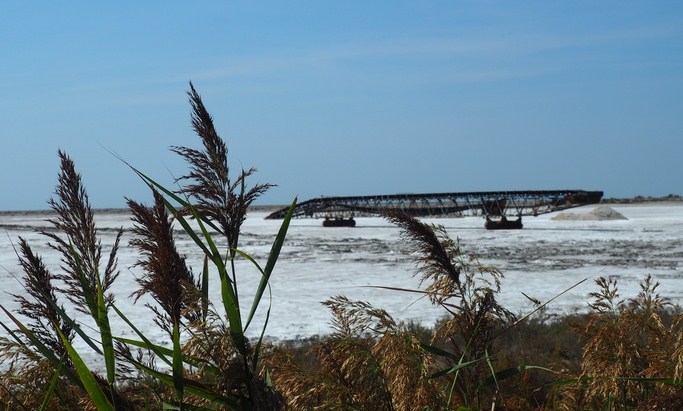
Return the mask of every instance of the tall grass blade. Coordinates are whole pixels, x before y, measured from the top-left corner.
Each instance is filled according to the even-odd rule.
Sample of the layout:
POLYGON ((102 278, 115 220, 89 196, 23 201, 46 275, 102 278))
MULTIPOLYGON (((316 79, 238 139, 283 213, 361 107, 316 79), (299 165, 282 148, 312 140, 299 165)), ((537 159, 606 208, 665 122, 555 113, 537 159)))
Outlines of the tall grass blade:
POLYGON ((226 274, 220 277, 221 285, 221 294, 223 303, 229 322, 229 332, 240 354, 247 355, 247 341, 241 326, 239 307, 235 300, 229 277, 226 274))
POLYGON ((173 374, 174 386, 177 401, 182 404, 184 393, 184 386, 183 381, 184 371, 180 340, 180 335, 178 321, 174 321, 173 328, 173 366, 172 370, 173 374))
POLYGON ((119 317, 123 319, 140 338, 143 343, 136 343, 135 341, 118 337, 116 339, 121 342, 137 346, 142 348, 151 350, 155 355, 166 363, 170 367, 174 366, 167 356, 172 356, 172 351, 154 344, 113 304, 111 306, 116 312, 119 317))
POLYGON ((113 411, 114 409, 91 372, 78 353, 59 329, 57 330, 66 348, 83 387, 99 411, 113 411))
MULTIPOLYGON (((97 352, 104 355, 105 364, 107 375, 107 380, 110 385, 114 384, 115 376, 115 360, 112 336, 107 313, 106 301, 99 272, 95 272, 96 282, 96 295, 93 295, 86 274, 82 268, 81 259, 79 255, 72 244, 70 244, 72 254, 74 259, 81 283, 82 291, 89 309, 99 329, 102 347, 103 352, 97 349, 97 352)), ((92 346, 90 337, 88 337, 83 333, 79 333, 87 343, 92 346)))
POLYGON ((522 317, 518 319, 497 334, 491 339, 497 338, 516 326, 520 323, 524 321, 532 315, 540 310, 551 302, 558 298, 569 291, 583 283, 589 279, 589 277, 586 277, 556 295, 550 299, 541 304, 533 310, 522 317))
MULTIPOLYGON (((272 302, 270 299, 266 313, 266 317, 260 333, 259 338, 254 350, 254 355, 252 359, 253 366, 255 368, 258 361, 260 349, 262 345, 262 343, 269 320, 272 306, 272 302)), ((238 249, 234 249, 235 255, 239 255, 252 263, 258 270, 261 274, 262 282, 264 287, 270 287, 268 281, 262 281, 266 277, 266 273, 256 261, 248 254, 238 249)), ((245 326, 245 332, 254 316, 255 310, 258 307, 257 303, 253 308, 247 323, 245 326)), ((255 296, 254 302, 260 301, 262 297, 263 291, 261 291, 261 296, 255 296)))
POLYGON ((431 378, 437 378, 452 373, 457 372, 462 369, 476 364, 485 361, 484 357, 477 359, 465 362, 461 362, 453 366, 431 374, 431 378))
POLYGON ((266 317, 258 340, 256 345, 254 349, 254 355, 252 360, 252 364, 254 368, 256 368, 260 354, 260 351, 267 326, 269 321, 271 310, 271 306, 270 301, 266 313, 266 317))
POLYGON ((500 389, 498 382, 497 373, 489 355, 488 350, 485 350, 485 359, 488 366, 491 372, 491 376, 489 377, 496 387, 496 391, 497 393, 500 389))
POLYGON ((227 274, 227 269, 221 257, 217 247, 206 227, 194 208, 192 212, 196 215, 197 222, 204 237, 211 251, 209 255, 216 266, 218 270, 221 283, 221 295, 224 308, 229 321, 230 334, 235 342, 240 353, 246 356, 246 342, 243 329, 240 309, 234 285, 227 274))
MULTIPOLYGON (((135 347, 152 351, 158 357, 165 361, 172 370, 173 367, 172 360, 174 352, 173 349, 153 344, 147 339, 144 341, 137 340, 121 337, 113 337, 116 341, 135 347)), ((198 357, 183 355, 182 359, 184 363, 197 368, 202 367, 206 371, 215 375, 217 375, 220 371, 217 367, 213 366, 209 360, 198 357)))
POLYGON ((61 374, 62 369, 64 361, 64 358, 62 357, 59 364, 57 366, 56 370, 51 379, 50 384, 43 400, 39 409, 41 411, 48 411, 49 402, 52 396, 53 395, 61 374))
POLYGON ((98 314, 97 322, 100 332, 101 342, 104 353, 104 357, 107 376, 107 381, 110 386, 114 385, 115 377, 115 359, 113 342, 111 329, 108 317, 106 303, 101 283, 98 276, 97 292, 98 314))
POLYGON ((201 304, 202 308, 202 321, 206 321, 208 316, 209 298, 209 273, 208 256, 204 255, 204 260, 202 272, 201 288, 202 300, 201 304))
POLYGON ((56 304, 51 298, 47 298, 47 294, 40 292, 46 302, 50 304, 50 305, 72 330, 76 332, 83 340, 87 344, 99 355, 103 355, 102 350, 98 346, 83 330, 78 323, 77 323, 65 312, 63 308, 56 304))
MULTIPOLYGON (((173 349, 168 348, 154 344, 113 304, 112 307, 117 313, 133 330, 140 338, 142 340, 139 341, 122 337, 113 337, 116 341, 136 347, 152 351, 155 355, 167 364, 171 368, 173 368, 173 363, 172 361, 174 353, 173 349)), ((216 374, 218 371, 216 367, 212 366, 210 361, 201 358, 184 356, 182 361, 190 365, 197 367, 201 366, 208 371, 216 374)))
POLYGON ((404 292, 415 293, 423 295, 428 295, 428 292, 426 291, 415 289, 410 289, 398 287, 388 286, 383 286, 370 285, 366 286, 361 286, 367 288, 372 288, 388 290, 393 291, 399 291, 404 292))
POLYGON ((251 309, 248 315, 245 327, 245 331, 249 326, 260 303, 263 294, 268 283, 276 263, 285 240, 289 225, 297 202, 297 198, 295 198, 292 203, 282 223, 278 233, 273 243, 264 271, 262 272, 262 276, 254 297, 251 309))

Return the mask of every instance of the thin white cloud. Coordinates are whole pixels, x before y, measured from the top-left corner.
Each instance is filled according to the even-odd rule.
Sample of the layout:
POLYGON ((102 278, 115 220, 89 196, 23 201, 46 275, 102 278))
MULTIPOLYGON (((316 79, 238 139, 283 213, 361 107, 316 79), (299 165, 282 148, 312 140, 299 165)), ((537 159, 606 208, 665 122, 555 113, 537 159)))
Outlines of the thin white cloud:
MULTIPOLYGON (((665 27, 641 28, 630 30, 579 33, 567 35, 549 35, 542 33, 523 33, 511 36, 497 36, 490 34, 486 37, 476 36, 467 37, 452 33, 445 37, 401 38, 371 42, 367 41, 335 44, 297 52, 291 50, 251 55, 222 57, 220 65, 195 72, 192 77, 197 79, 210 80, 233 77, 256 76, 292 70, 301 70, 330 67, 344 63, 352 64, 361 61, 397 60, 437 59, 444 60, 461 58, 467 62, 481 59, 502 60, 509 58, 526 57, 546 52, 579 50, 618 46, 623 47, 633 43, 657 41, 680 35, 679 30, 673 30, 665 27)), ((483 72, 473 72, 465 76, 470 80, 478 80, 497 79, 521 74, 518 68, 506 74, 501 69, 495 70, 488 69, 483 72)), ((528 67, 528 74, 539 70, 538 68, 528 67)))

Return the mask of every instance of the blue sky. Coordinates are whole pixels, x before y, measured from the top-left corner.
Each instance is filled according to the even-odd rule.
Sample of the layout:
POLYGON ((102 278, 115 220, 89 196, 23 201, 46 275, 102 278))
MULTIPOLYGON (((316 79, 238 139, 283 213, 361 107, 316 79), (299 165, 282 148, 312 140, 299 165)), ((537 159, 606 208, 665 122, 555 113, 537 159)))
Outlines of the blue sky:
POLYGON ((584 1, 502 2, 487 1, 265 2, 118 2, 114 5, 56 1, 6 3, 0 16, 0 173, 0 210, 43 209, 53 192, 58 171, 57 150, 62 149, 74 159, 95 207, 123 207, 126 197, 147 201, 150 197, 145 186, 105 148, 111 149, 163 183, 185 173, 184 163, 168 150, 169 145, 200 146, 190 127, 190 108, 185 94, 192 79, 228 145, 232 169, 257 167, 253 182, 270 182, 278 185, 260 199, 260 204, 285 204, 297 195, 303 200, 317 196, 498 190, 579 188, 604 191, 607 197, 683 195, 683 2, 584 1))

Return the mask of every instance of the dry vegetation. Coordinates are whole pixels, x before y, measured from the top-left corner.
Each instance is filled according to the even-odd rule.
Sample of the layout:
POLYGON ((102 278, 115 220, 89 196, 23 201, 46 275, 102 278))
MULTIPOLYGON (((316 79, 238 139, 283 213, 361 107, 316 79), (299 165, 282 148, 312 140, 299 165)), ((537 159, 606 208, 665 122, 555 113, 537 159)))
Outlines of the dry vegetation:
POLYGON ((47 267, 24 239, 19 238, 17 250, 25 293, 12 296, 19 306, 14 314, 3 307, 5 336, 0 339, 0 410, 136 410, 155 409, 343 410, 468 410, 589 409, 636 410, 683 409, 683 315, 657 294, 658 284, 646 275, 639 294, 628 300, 620 299, 615 281, 598 278, 588 313, 548 319, 541 303, 533 315, 517 318, 497 302, 502 273, 465 252, 443 229, 395 211, 384 216, 402 229, 402 237, 414 251, 418 282, 432 303, 443 308, 444 316, 433 328, 396 322, 382 309, 334 295, 325 304, 335 331, 322 339, 271 346, 244 336, 266 290, 290 221, 286 217, 264 267, 239 248, 240 229, 250 204, 271 186, 267 184, 245 185, 255 169, 243 170, 232 181, 225 146, 199 96, 190 84, 193 125, 203 145, 202 151, 180 146, 171 149, 188 161, 190 172, 179 180, 179 190, 170 191, 131 166, 153 193, 154 202, 150 207, 128 199, 135 228, 130 243, 139 250, 139 289, 126 299, 150 295, 149 313, 168 335, 168 346, 154 345, 116 307, 116 298, 108 291, 118 276, 116 256, 122 230, 104 261, 88 197, 72 160, 63 152, 55 199, 49 202, 56 214, 52 230, 41 233, 61 259, 60 267, 47 267), (234 260, 243 257, 255 264, 263 276, 249 313, 240 312, 234 260), (193 273, 175 247, 173 224, 180 225, 205 257, 205 267, 193 273), (74 339, 81 339, 105 361, 105 373, 90 371, 73 346, 74 339), (134 340, 115 337, 108 324, 111 315, 122 316, 137 336, 134 340), (208 301, 208 276, 220 277, 222 302, 208 301), (64 303, 77 307, 94 325, 89 329, 66 313, 64 303), (213 237, 221 236, 228 247, 219 250, 213 237), (187 223, 193 218, 200 229, 187 223))

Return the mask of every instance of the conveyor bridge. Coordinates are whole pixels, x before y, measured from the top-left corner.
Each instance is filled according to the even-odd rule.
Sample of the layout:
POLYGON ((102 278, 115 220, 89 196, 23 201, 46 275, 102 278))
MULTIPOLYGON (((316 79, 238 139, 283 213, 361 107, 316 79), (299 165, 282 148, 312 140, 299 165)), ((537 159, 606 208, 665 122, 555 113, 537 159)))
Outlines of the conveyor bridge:
MULTIPOLYGON (((331 218, 342 219, 357 216, 380 215, 384 210, 397 209, 416 217, 433 217, 437 216, 450 217, 481 216, 499 218, 513 216, 521 219, 522 216, 533 216, 585 205, 599 203, 603 195, 603 191, 567 190, 538 190, 536 191, 504 191, 409 194, 321 197, 308 200, 298 203, 294 211, 294 218, 331 218)), ((289 209, 286 207, 269 214, 265 219, 283 219, 289 209)))

